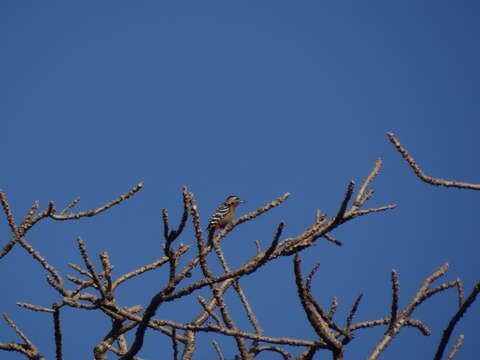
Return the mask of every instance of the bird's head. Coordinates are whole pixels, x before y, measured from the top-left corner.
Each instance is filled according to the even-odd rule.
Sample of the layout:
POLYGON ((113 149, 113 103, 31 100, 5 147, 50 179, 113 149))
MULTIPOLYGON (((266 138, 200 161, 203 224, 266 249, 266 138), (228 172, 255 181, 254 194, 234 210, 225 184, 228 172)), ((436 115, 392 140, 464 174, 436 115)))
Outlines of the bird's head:
POLYGON ((242 203, 244 203, 245 202, 238 197, 232 195, 227 198, 225 202, 227 205, 235 207, 242 203))

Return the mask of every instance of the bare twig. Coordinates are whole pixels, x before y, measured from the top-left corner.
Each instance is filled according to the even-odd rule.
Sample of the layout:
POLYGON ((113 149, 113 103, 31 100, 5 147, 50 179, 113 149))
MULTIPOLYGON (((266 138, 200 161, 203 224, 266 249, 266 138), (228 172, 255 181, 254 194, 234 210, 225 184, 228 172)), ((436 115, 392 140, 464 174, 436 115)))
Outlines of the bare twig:
POLYGON ((38 209, 39 207, 39 202, 35 200, 27 214, 23 220, 20 226, 21 227, 26 227, 27 224, 30 223, 33 216, 38 209))
POLYGON ((18 241, 21 246, 38 262, 42 265, 42 267, 48 271, 53 277, 58 286, 61 287, 63 283, 63 281, 59 273, 52 265, 48 263, 44 257, 36 250, 24 239, 19 237, 18 241))
POLYGON ((178 263, 179 256, 177 256, 176 252, 171 249, 171 246, 174 240, 182 233, 185 226, 188 218, 189 204, 189 194, 188 190, 185 186, 183 189, 183 200, 184 208, 182 217, 180 221, 179 227, 175 230, 169 231, 169 226, 168 213, 166 209, 163 209, 162 214, 163 221, 164 225, 164 233, 165 243, 164 250, 165 256, 167 256, 169 260, 169 281, 172 281, 175 275, 176 267, 178 263))
POLYGON ((382 159, 380 158, 376 160, 374 167, 368 176, 362 184, 359 190, 352 207, 352 210, 356 210, 363 205, 363 203, 371 196, 367 191, 367 195, 365 192, 368 186, 375 178, 378 174, 381 168, 382 164, 382 159))
POLYGON ((17 302, 16 305, 26 308, 30 310, 42 312, 46 312, 53 313, 54 311, 53 309, 39 306, 27 303, 19 302, 17 302))
POLYGON ((431 335, 431 332, 428 327, 419 320, 409 318, 405 321, 405 325, 407 326, 411 326, 417 328, 424 336, 428 336, 431 335))
POLYGON ((9 226, 11 230, 13 235, 9 242, 5 245, 3 249, 0 250, 0 259, 6 255, 10 251, 21 236, 17 227, 12 211, 11 211, 9 203, 5 194, 1 189, 0 192, 0 203, 2 207, 6 217, 9 226))
POLYGON ((342 343, 338 341, 330 330, 327 323, 312 303, 307 289, 304 285, 301 269, 301 261, 300 257, 297 253, 294 258, 294 271, 298 294, 303 308, 311 325, 320 338, 325 342, 334 355, 334 359, 340 358, 343 351, 343 347, 342 343), (337 356, 334 354, 340 354, 337 356))
POLYGON ((333 229, 343 221, 343 218, 347 208, 349 202, 352 196, 354 188, 355 183, 351 180, 348 185, 347 190, 344 196, 344 198, 338 211, 333 221, 329 227, 333 229))
POLYGON ((170 232, 169 236, 172 240, 172 241, 176 239, 183 231, 185 227, 188 217, 189 210, 188 195, 188 190, 185 186, 182 193, 183 197, 183 211, 181 219, 179 225, 177 229, 170 232))
MULTIPOLYGON (((123 275, 113 282, 112 286, 113 290, 114 290, 122 283, 128 280, 145 272, 153 270, 161 266, 169 261, 169 257, 165 256, 152 263, 144 266, 133 271, 123 275)), ((190 249, 192 245, 181 245, 179 249, 177 250, 176 255, 179 257, 185 253, 190 249)))
POLYGON ((11 351, 16 351, 21 353, 33 360, 46 360, 42 355, 41 357, 39 350, 28 338, 6 314, 2 314, 7 323, 24 342, 24 344, 20 344, 12 342, 8 343, 9 344, 0 343, 0 349, 11 351))
POLYGON ((317 263, 312 269, 307 276, 305 284, 306 291, 309 293, 311 293, 311 283, 313 279, 314 276, 318 270, 320 266, 320 263, 317 263))
POLYGON ((395 269, 391 271, 392 293, 391 314, 391 318, 389 330, 387 331, 391 331, 396 323, 397 319, 398 308, 399 294, 399 285, 398 274, 395 269))
POLYGON ((169 226, 169 218, 167 209, 162 209, 162 217, 164 229, 164 237, 166 241, 166 245, 165 248, 167 248, 167 245, 170 240, 169 239, 169 231, 170 233, 169 226))
POLYGON ((425 336, 430 333, 429 329, 421 322, 410 318, 415 309, 419 306, 427 299, 439 292, 455 286, 456 282, 443 284, 433 289, 428 290, 433 281, 444 275, 448 268, 448 263, 446 263, 435 272, 426 278, 417 293, 403 311, 397 313, 399 287, 397 274, 394 270, 392 273, 392 315, 390 318, 381 319, 375 322, 370 322, 369 326, 373 326, 385 323, 389 323, 389 328, 380 341, 375 347, 367 359, 372 360, 376 359, 380 354, 400 331, 403 326, 413 326, 419 329, 425 336))
POLYGON ((220 347, 217 341, 213 340, 212 343, 214 347, 215 351, 216 351, 219 358, 219 360, 225 360, 225 359, 222 352, 220 347))
POLYGON ((333 297, 332 300, 330 307, 330 311, 325 315, 331 320, 335 314, 338 304, 338 299, 335 297, 333 297))
POLYGON ((447 327, 443 332, 443 334, 435 355, 433 360, 440 360, 442 357, 451 335, 455 327, 458 322, 475 300, 477 296, 480 291, 480 281, 474 287, 471 292, 457 312, 454 315, 451 319, 447 327))
POLYGON ((28 347, 33 348, 34 348, 34 345, 33 344, 28 338, 17 326, 8 316, 7 314, 3 314, 3 317, 8 324, 17 334, 25 343, 28 347))
POLYGON ((58 214, 60 215, 64 215, 70 210, 80 201, 80 197, 78 197, 74 199, 58 214))
POLYGON ((357 311, 361 300, 363 296, 363 294, 359 294, 356 298, 352 307, 347 317, 346 324, 347 332, 351 325, 352 321, 357 311))
POLYGON ((9 203, 5 194, 1 189, 0 192, 0 203, 2 207, 6 217, 9 226, 13 234, 17 234, 17 226, 12 211, 11 211, 9 203))
POLYGON ((91 279, 92 279, 92 275, 87 271, 83 269, 79 266, 75 264, 71 263, 68 263, 68 266, 75 270, 82 275, 83 275, 91 279))
POLYGON ((59 220, 65 220, 78 219, 84 217, 91 217, 99 214, 120 203, 129 198, 135 194, 140 190, 141 190, 144 184, 145 183, 141 182, 131 189, 131 190, 117 198, 96 209, 92 210, 87 210, 75 213, 69 214, 59 214, 51 213, 50 216, 52 219, 59 220))
POLYGON ((324 234, 323 237, 327 240, 333 243, 338 246, 342 246, 342 243, 333 237, 332 235, 328 234, 324 234))
POLYGON ((77 238, 77 243, 82 257, 86 266, 89 271, 90 276, 94 282, 98 290, 101 294, 102 298, 106 298, 105 290, 104 289, 97 274, 91 261, 89 257, 83 239, 79 238, 77 238))
POLYGON ((464 302, 463 284, 459 277, 458 279, 457 277, 457 290, 459 306, 460 308, 464 302))
POLYGON ((167 325, 176 327, 178 329, 188 330, 198 332, 213 332, 233 337, 240 336, 246 339, 256 340, 260 342, 265 342, 273 344, 296 346, 302 347, 305 346, 321 346, 322 348, 326 348, 326 344, 322 341, 323 342, 315 342, 307 340, 296 339, 283 337, 281 338, 277 338, 265 336, 261 336, 256 334, 237 330, 229 329, 212 324, 205 326, 196 326, 188 324, 182 324, 176 323, 169 321, 160 321, 160 323, 167 325))
POLYGON ((424 173, 407 151, 401 144, 397 138, 396 138, 392 132, 387 133, 390 140, 397 150, 408 163, 417 176, 423 181, 432 185, 450 187, 469 189, 476 190, 480 190, 480 184, 475 184, 463 182, 447 180, 444 179, 431 177, 424 174, 424 173))
POLYGON ((447 360, 452 360, 455 356, 462 344, 464 339, 464 335, 459 335, 454 346, 451 351, 447 358, 447 360))

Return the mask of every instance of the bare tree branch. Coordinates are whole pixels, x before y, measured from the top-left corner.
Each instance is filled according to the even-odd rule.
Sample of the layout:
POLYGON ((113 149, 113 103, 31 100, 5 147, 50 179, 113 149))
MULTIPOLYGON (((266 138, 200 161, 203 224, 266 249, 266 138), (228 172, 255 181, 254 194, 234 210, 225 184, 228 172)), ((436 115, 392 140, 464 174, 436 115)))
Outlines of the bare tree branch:
POLYGON ((392 132, 387 133, 390 140, 397 150, 408 163, 417 176, 423 181, 432 185, 450 187, 463 188, 465 189, 480 190, 480 184, 475 184, 463 182, 447 180, 444 179, 431 177, 424 174, 424 173, 407 151, 401 144, 392 132))
POLYGON ((376 160, 374 167, 362 184, 359 190, 352 207, 352 210, 356 210, 361 207, 364 203, 364 202, 370 198, 371 194, 367 192, 366 194, 366 192, 367 188, 379 173, 382 166, 382 159, 380 158, 376 160))
POLYGON ((55 303, 52 307, 54 310, 53 316, 54 324, 54 334, 55 340, 56 356, 56 360, 63 360, 62 335, 61 325, 60 318, 60 308, 55 303))
POLYGON ((60 215, 64 215, 70 210, 80 201, 80 197, 78 197, 74 199, 68 204, 67 205, 59 214, 60 215))
POLYGON ((353 318, 355 315, 357 311, 361 300, 363 296, 363 294, 359 294, 356 298, 352 307, 346 320, 346 326, 347 330, 351 328, 351 325, 353 318))
MULTIPOLYGON (((234 339, 242 360, 252 360, 265 351, 286 359, 292 358, 289 347, 295 347, 301 351, 296 359, 303 360, 312 359, 319 350, 328 350, 334 360, 343 360, 344 349, 356 336, 358 331, 378 326, 388 326, 387 330, 367 359, 376 359, 405 326, 414 327, 424 335, 432 333, 425 323, 411 317, 415 309, 432 296, 453 287, 457 290, 459 308, 444 333, 437 352, 440 359, 456 324, 480 291, 479 282, 465 301, 460 278, 432 287, 432 282, 444 275, 448 268, 448 263, 426 278, 415 295, 403 310, 399 310, 400 287, 397 271, 391 270, 392 296, 390 312, 383 318, 352 323, 363 295, 357 297, 346 319, 345 325, 339 326, 334 319, 338 303, 335 296, 326 311, 312 294, 313 278, 318 269, 318 264, 303 278, 299 253, 313 246, 318 238, 323 238, 339 246, 343 245, 330 233, 350 220, 372 213, 393 209, 396 205, 386 205, 373 208, 361 208, 376 192, 369 187, 382 168, 382 160, 378 159, 354 197, 354 181, 349 183, 335 215, 329 218, 320 211, 316 212, 314 222, 296 237, 281 239, 285 222, 279 224, 267 250, 261 251, 260 241, 256 240, 256 253, 239 266, 230 268, 226 254, 222 248, 222 240, 236 227, 265 213, 284 202, 288 198, 289 192, 258 209, 233 220, 218 232, 212 231, 204 235, 196 200, 186 187, 182 188, 183 210, 177 229, 173 229, 167 209, 162 210, 164 246, 164 257, 113 280, 112 275, 113 266, 107 252, 100 253, 101 272, 96 271, 82 239, 78 237, 77 242, 85 267, 69 264, 79 275, 64 275, 72 289, 67 288, 59 271, 25 240, 28 230, 41 220, 49 217, 55 220, 73 220, 100 214, 135 194, 143 187, 142 182, 118 198, 96 209, 70 213, 79 200, 75 199, 57 214, 54 202, 38 214, 39 203, 35 201, 18 227, 5 194, 0 191, 0 202, 11 232, 10 239, 0 252, 0 260, 18 242, 47 272, 47 281, 60 298, 51 308, 20 302, 17 305, 33 311, 52 313, 54 322, 53 330, 57 360, 63 359, 60 309, 67 306, 73 309, 100 313, 111 321, 112 327, 93 349, 95 360, 107 360, 110 351, 121 359, 140 359, 136 355, 142 348, 147 328, 169 338, 173 359, 189 360, 195 358, 199 334, 207 332, 219 336, 234 339), (262 328, 247 296, 240 283, 244 284, 242 279, 278 258, 295 254, 293 267, 300 303, 317 339, 312 340, 265 336, 262 328), (116 296, 117 287, 149 271, 159 268, 168 262, 166 281, 153 296, 145 309, 140 305, 121 306, 116 296), (189 296, 205 288, 211 291, 207 300, 197 294, 196 298, 201 305, 198 315, 189 322, 177 322, 164 317, 176 315, 163 310, 162 304, 189 296), (229 288, 237 295, 244 310, 243 316, 248 319, 248 330, 242 330, 233 318, 227 303, 229 288), (174 245, 174 241, 184 232, 190 215, 197 252, 187 252, 193 245, 174 245), (211 254, 216 255, 222 268, 219 274, 214 273, 211 254), (126 340, 129 332, 136 333, 130 347, 126 340), (190 279, 193 275, 199 278, 190 279)), ((43 359, 39 352, 14 323, 5 316, 8 323, 25 343, 0 343, 0 350, 17 351, 31 359, 43 359)), ((463 340, 461 335, 451 351, 449 360, 455 355, 463 340)), ((214 340, 213 345, 220 360, 225 359, 218 342, 214 340)))
POLYGON ((7 344, 3 343, 0 343, 0 349, 19 352, 23 354, 32 360, 46 360, 42 355, 41 357, 39 350, 29 339, 7 315, 3 314, 4 319, 8 324, 17 334, 24 342, 24 344, 20 344, 12 342, 7 344))
POLYGON ((399 296, 399 284, 398 275, 395 269, 391 271, 392 293, 391 314, 389 330, 387 331, 392 331, 393 328, 397 321, 398 308, 399 296))
POLYGON ((464 335, 459 335, 456 342, 449 355, 447 358, 447 360, 452 360, 455 356, 457 352, 461 346, 463 342, 464 338, 464 335))
POLYGON ((376 359, 400 331, 403 326, 413 326, 417 328, 425 335, 429 335, 430 333, 429 329, 421 322, 410 318, 415 309, 419 306, 426 300, 435 294, 455 286, 450 283, 444 284, 433 289, 429 289, 432 282, 444 275, 448 268, 448 263, 446 263, 435 272, 426 278, 417 293, 403 311, 398 313, 395 310, 398 305, 398 296, 399 290, 398 278, 396 272, 392 270, 392 315, 394 311, 396 314, 395 319, 394 317, 382 319, 376 322, 370 322, 369 326, 375 326, 384 323, 389 323, 389 328, 378 344, 375 347, 367 359, 372 360, 376 359))
POLYGON ((219 360, 225 360, 225 359, 222 352, 220 347, 217 341, 213 340, 212 343, 219 358, 219 360))
POLYGON ((442 357, 451 335, 456 325, 467 310, 474 302, 477 296, 480 291, 480 282, 477 282, 472 291, 465 301, 459 309, 451 319, 447 327, 443 332, 443 334, 435 355, 433 360, 441 360, 442 357))
POLYGON ((297 253, 294 258, 294 266, 295 280, 299 297, 303 308, 311 325, 314 329, 319 337, 327 344, 327 346, 332 352, 334 359, 343 359, 343 345, 338 341, 330 330, 328 325, 321 315, 313 305, 306 287, 304 286, 303 281, 300 264, 301 264, 300 256, 297 253))
POLYGON ((140 182, 129 191, 128 192, 98 208, 93 210, 87 210, 76 213, 70 214, 61 213, 59 214, 51 213, 50 217, 55 220, 65 220, 78 219, 82 217, 91 217, 99 214, 120 203, 129 198, 135 194, 140 190, 141 190, 144 184, 143 182, 140 182))
POLYGON ((17 234, 17 226, 12 211, 11 211, 9 203, 5 194, 1 189, 0 192, 0 203, 2 207, 6 217, 9 226, 13 234, 17 234))
POLYGON ((97 289, 101 294, 103 298, 106 298, 105 290, 100 282, 100 280, 89 257, 83 239, 79 238, 78 237, 77 240, 78 247, 85 264, 89 272, 89 276, 91 277, 95 284, 97 289))

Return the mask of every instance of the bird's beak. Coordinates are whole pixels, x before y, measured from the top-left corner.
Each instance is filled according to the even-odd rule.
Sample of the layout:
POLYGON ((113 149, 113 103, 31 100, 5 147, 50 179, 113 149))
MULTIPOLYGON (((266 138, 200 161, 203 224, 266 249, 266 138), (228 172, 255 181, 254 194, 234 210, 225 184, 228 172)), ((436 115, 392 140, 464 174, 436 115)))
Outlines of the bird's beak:
POLYGON ((246 202, 247 201, 241 200, 239 200, 240 205, 241 204, 246 202))

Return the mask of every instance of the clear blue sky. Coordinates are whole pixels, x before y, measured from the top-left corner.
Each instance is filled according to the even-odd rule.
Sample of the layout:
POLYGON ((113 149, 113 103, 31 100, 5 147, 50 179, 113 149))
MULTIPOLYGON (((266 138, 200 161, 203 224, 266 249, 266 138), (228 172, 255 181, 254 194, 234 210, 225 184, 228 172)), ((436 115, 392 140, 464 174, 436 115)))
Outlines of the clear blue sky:
MULTIPOLYGON (((92 255, 108 250, 117 276, 161 257, 161 209, 165 207, 177 218, 181 211, 181 188, 186 184, 196 195, 204 224, 219 202, 232 193, 248 201, 239 211, 246 213, 288 191, 293 195, 283 206, 233 232, 224 245, 231 266, 237 266, 255 253, 254 239, 267 246, 279 220, 286 220, 285 236, 296 235, 312 222, 316 208, 334 215, 349 180, 362 181, 378 156, 384 158, 384 168, 374 185, 377 191, 370 205, 398 204, 397 210, 355 220, 333 234, 345 244, 340 249, 325 241, 303 254, 305 270, 321 262, 313 293, 326 307, 334 294, 340 299, 339 314, 343 316, 359 292, 365 293, 357 321, 387 316, 390 306, 390 269, 398 269, 401 285, 401 306, 405 306, 425 277, 447 261, 451 264, 446 281, 461 277, 469 292, 479 275, 479 192, 434 188, 418 180, 389 143, 385 134, 392 130, 430 175, 480 183, 479 149, 480 5, 474 1, 235 1, 130 2, 124 1, 2 1, 0 5, 1 188, 6 191, 18 220, 36 199, 44 208, 51 199, 61 206, 79 195, 82 199, 77 209, 94 208, 145 180, 145 188, 135 198, 96 218, 66 223, 43 222, 30 232, 27 239, 63 273, 72 273, 66 263, 82 263, 74 239, 82 235, 92 255)), ((16 308, 16 300, 48 306, 58 298, 44 281, 44 272, 19 246, 0 262, 2 277, 1 311, 9 314, 49 359, 54 357, 50 316, 16 308)), ((315 339, 294 292, 291 259, 281 259, 242 282, 267 335, 315 339)), ((457 309, 453 291, 433 298, 414 315, 435 330, 428 339, 413 329, 405 329, 383 356, 389 359, 430 359, 449 318, 457 309)), ((110 324, 97 314, 68 310, 63 313, 66 359, 91 359, 91 349, 107 332, 110 324), (88 332, 77 338, 74 325, 88 332)), ((118 291, 123 306, 145 305, 167 280, 165 272, 156 272, 118 291)), ((467 337, 457 359, 473 359, 478 353, 480 306, 474 304, 453 335, 464 333, 467 337)), ((348 348, 346 358, 364 359, 385 328, 361 332, 348 348)), ((200 309, 194 302, 182 301, 181 306, 169 305, 160 309, 158 317, 187 322, 200 309)), ((164 338, 148 331, 147 344, 139 356, 156 360, 169 344, 164 338)), ((213 358, 214 352, 207 335, 200 339, 199 359, 213 358)), ((2 321, 0 341, 18 340, 2 321)), ((0 221, 1 242, 9 240, 8 227, 3 217, 0 221)), ((226 357, 233 357, 235 345, 230 339, 222 346, 226 357)), ((1 353, 2 359, 18 359, 18 354, 1 353)), ((239 313, 236 318, 244 329, 250 329, 239 313)), ((228 296, 232 309, 239 304, 234 296, 228 296)), ((180 241, 192 243, 191 232, 180 241)))

